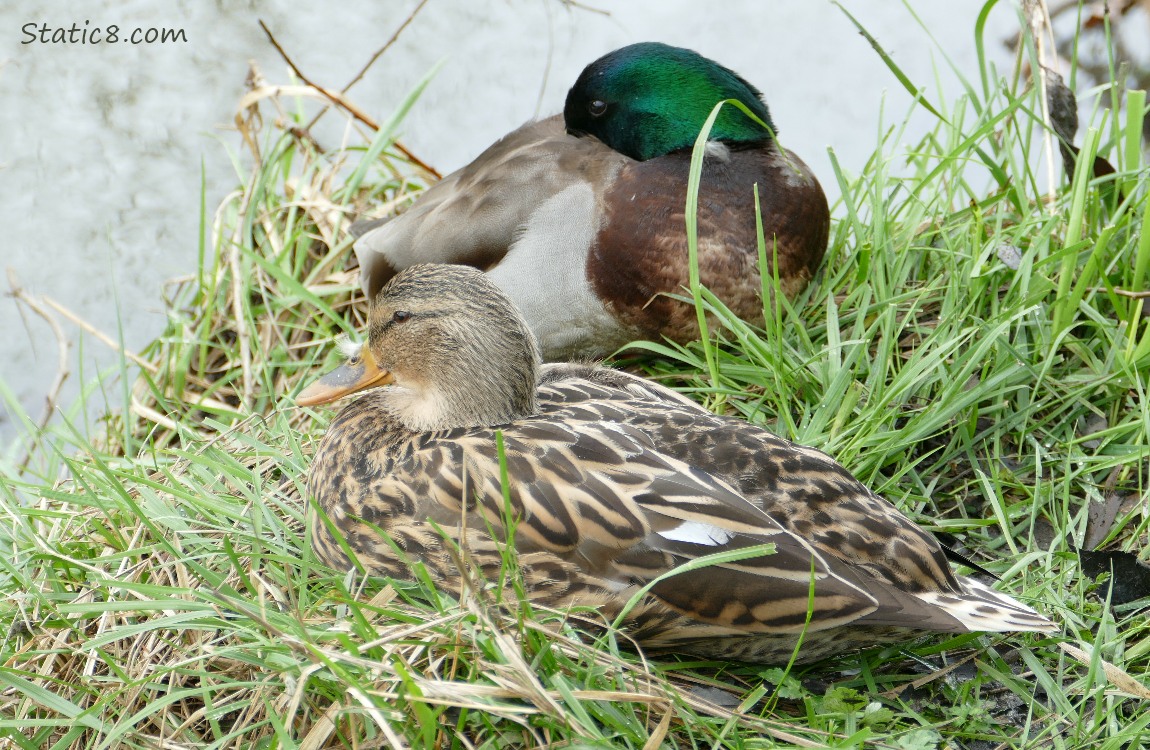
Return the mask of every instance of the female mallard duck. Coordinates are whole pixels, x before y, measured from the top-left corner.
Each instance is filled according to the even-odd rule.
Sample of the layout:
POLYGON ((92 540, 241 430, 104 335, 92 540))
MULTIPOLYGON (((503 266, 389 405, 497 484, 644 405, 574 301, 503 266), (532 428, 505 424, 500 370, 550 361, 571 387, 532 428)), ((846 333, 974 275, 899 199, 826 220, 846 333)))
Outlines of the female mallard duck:
POLYGON ((368 387, 389 385, 351 402, 332 422, 312 464, 308 489, 327 519, 310 518, 311 544, 325 564, 348 570, 350 549, 367 572, 409 578, 414 561, 422 562, 437 580, 457 591, 463 574, 443 535, 463 546, 489 580, 498 580, 505 517, 515 517, 514 544, 529 596, 551 607, 587 606, 613 620, 639 589, 686 562, 713 553, 771 543, 774 553, 679 573, 657 582, 625 618, 631 636, 646 648, 672 649, 700 656, 770 663, 786 661, 801 639, 803 662, 928 631, 1049 631, 1054 625, 1028 607, 973 580, 952 573, 939 543, 818 450, 790 443, 741 420, 716 415, 656 384, 618 371, 582 364, 541 365, 537 344, 525 320, 488 277, 471 267, 418 264, 394 276, 370 304, 368 340, 343 366, 300 393, 298 404, 320 404, 368 387), (505 509, 496 439, 502 433, 510 510, 505 509))
POLYGON ((431 187, 402 216, 359 224, 353 231, 364 232, 354 246, 368 300, 399 270, 420 262, 459 263, 483 269, 523 312, 549 360, 605 355, 637 339, 665 336, 681 342, 698 338, 695 309, 665 295, 682 292, 689 279, 684 215, 691 149, 713 107, 722 100, 738 99, 768 127, 759 124, 731 105, 725 106, 714 124, 702 174, 698 215, 700 280, 738 315, 751 322, 763 322, 762 284, 759 277, 754 189, 758 185, 764 236, 784 293, 791 297, 806 287, 827 246, 829 215, 825 194, 809 169, 794 153, 781 148, 761 93, 732 71, 692 51, 656 43, 640 43, 613 52, 587 66, 568 94, 563 115, 527 124, 496 142, 474 161, 431 187))

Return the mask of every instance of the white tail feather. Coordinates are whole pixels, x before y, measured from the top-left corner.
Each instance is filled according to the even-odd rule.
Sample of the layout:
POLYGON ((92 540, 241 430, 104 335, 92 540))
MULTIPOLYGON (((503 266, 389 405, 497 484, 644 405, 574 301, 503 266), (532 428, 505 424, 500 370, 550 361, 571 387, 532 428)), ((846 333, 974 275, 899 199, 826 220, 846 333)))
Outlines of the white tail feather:
POLYGON ((1010 632, 1015 631, 1050 632, 1058 629, 1055 624, 1026 605, 971 578, 959 577, 963 590, 962 594, 935 592, 915 594, 921 599, 945 611, 973 632, 1010 632))

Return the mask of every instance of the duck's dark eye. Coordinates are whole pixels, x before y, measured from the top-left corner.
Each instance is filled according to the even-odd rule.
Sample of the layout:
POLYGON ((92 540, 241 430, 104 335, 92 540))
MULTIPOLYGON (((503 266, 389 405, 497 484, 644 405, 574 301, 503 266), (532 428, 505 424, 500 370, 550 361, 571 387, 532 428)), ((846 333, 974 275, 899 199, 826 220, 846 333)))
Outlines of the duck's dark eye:
POLYGON ((607 109, 607 103, 601 100, 592 100, 588 105, 588 110, 592 117, 599 117, 606 113, 607 109))
POLYGON ((407 321, 414 316, 411 312, 403 310, 398 310, 393 313, 392 322, 397 323, 401 323, 407 321))

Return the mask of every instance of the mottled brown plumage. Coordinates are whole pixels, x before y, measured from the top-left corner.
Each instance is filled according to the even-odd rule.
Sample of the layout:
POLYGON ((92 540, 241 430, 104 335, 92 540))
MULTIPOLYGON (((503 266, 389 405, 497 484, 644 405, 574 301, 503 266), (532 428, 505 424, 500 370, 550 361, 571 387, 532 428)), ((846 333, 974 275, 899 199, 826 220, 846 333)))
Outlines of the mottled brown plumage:
POLYGON ((939 544, 822 452, 785 441, 741 420, 714 415, 666 388, 621 372, 578 363, 541 366, 530 330, 506 297, 480 272, 466 267, 423 265, 399 273, 371 304, 368 344, 346 366, 301 394, 301 404, 325 403, 368 384, 390 384, 352 401, 332 422, 310 470, 309 490, 326 519, 310 518, 310 538, 319 559, 341 570, 352 567, 345 546, 369 573, 408 578, 419 561, 450 591, 462 585, 458 560, 470 559, 489 580, 497 580, 507 538, 507 521, 514 518, 514 546, 530 597, 553 608, 589 606, 610 622, 637 590, 683 564, 708 554, 770 544, 774 552, 677 574, 656 583, 624 621, 631 636, 648 648, 678 650, 709 658, 731 658, 770 663, 788 660, 802 633, 801 662, 930 630, 942 632, 1050 630, 1053 624, 1022 604, 951 571, 939 544), (505 505, 496 435, 502 435, 509 507, 505 505))

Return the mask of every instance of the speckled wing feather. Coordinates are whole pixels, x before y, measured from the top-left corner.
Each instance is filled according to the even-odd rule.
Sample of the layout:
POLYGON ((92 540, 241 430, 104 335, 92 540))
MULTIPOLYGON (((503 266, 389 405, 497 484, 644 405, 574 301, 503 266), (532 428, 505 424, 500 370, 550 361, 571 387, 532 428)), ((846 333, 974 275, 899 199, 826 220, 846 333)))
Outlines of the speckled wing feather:
POLYGON ((663 386, 618 371, 575 365, 552 365, 545 372, 541 409, 563 409, 582 401, 597 403, 601 413, 642 430, 663 453, 690 465, 703 465, 786 529, 847 562, 862 567, 877 578, 911 591, 957 590, 957 582, 937 541, 867 488, 830 457, 820 451, 784 440, 742 420, 715 415, 663 386), (646 400, 642 409, 631 407, 637 398, 646 400))
POLYGON ((448 263, 470 265, 487 271, 502 259, 535 209, 571 185, 573 180, 582 180, 593 185, 609 185, 613 176, 629 158, 615 152, 593 138, 576 139, 566 135, 561 115, 526 124, 496 142, 469 164, 430 187, 408 211, 384 222, 376 222, 354 243, 364 289, 370 298, 397 271, 417 263, 448 263))
MULTIPOLYGON (((641 429, 664 453, 691 465, 701 463, 776 522, 827 555, 849 563, 849 570, 867 575, 858 584, 873 593, 882 588, 903 600, 908 613, 926 603, 923 626, 945 631, 949 629, 929 616, 943 610, 971 631, 1050 630, 1053 624, 1031 609, 973 579, 957 577, 947 563, 945 553, 938 541, 873 493, 822 451, 788 442, 741 420, 715 415, 680 394, 651 381, 619 371, 590 365, 565 363, 544 366, 541 387, 541 409, 563 411, 575 402, 595 402, 600 413, 641 429), (912 592, 918 603, 907 602, 901 592, 912 592), (872 578, 890 585, 876 588, 872 578)), ((851 581, 848 571, 839 573, 851 581)))

